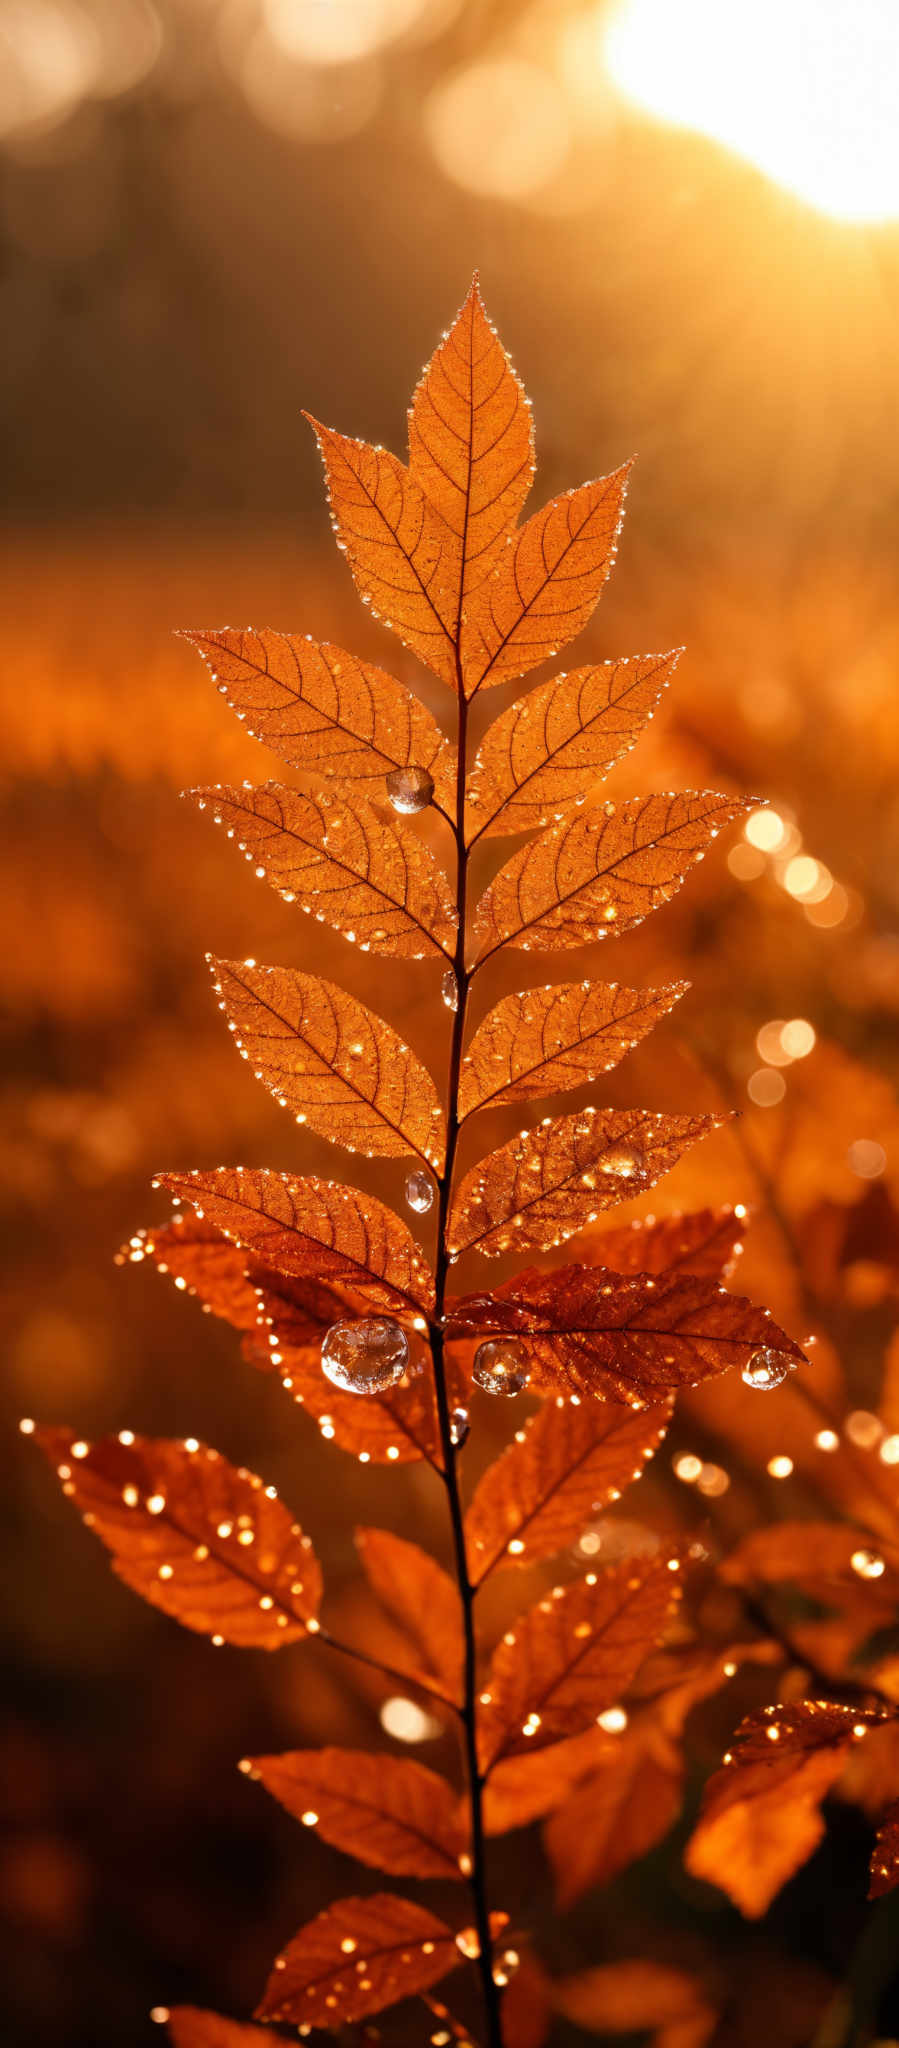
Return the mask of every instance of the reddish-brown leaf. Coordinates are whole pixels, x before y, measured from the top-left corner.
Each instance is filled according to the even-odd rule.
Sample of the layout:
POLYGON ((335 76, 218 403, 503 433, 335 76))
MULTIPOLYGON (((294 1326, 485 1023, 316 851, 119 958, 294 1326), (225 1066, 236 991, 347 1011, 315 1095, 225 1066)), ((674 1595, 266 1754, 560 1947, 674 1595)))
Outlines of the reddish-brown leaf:
POLYGON ((828 1605, 839 1604, 850 1593, 855 1601, 883 1605, 886 1611, 894 1610, 899 1602, 899 1551, 884 1555, 879 1538, 876 1545, 861 1531, 841 1522, 788 1521, 750 1531, 718 1568, 723 1581, 736 1585, 797 1583, 808 1596, 828 1605), (878 1558, 883 1568, 868 1577, 869 1560, 878 1558))
POLYGON ((222 629, 184 632, 210 667, 213 678, 247 731, 297 770, 353 782, 375 800, 385 797, 385 777, 399 768, 414 765, 428 770, 435 784, 434 801, 446 816, 455 817, 456 752, 420 700, 382 669, 333 644, 279 631, 222 629))
POLYGON ((671 1405, 635 1415, 629 1407, 575 1406, 561 1399, 543 1406, 481 1478, 466 1516, 465 1530, 470 1576, 476 1584, 499 1565, 528 1564, 558 1553, 577 1539, 590 1517, 606 1508, 640 1473, 663 1439, 670 1421, 671 1405))
POLYGON ((186 1443, 135 1437, 129 1431, 88 1446, 63 1428, 38 1428, 34 1434, 87 1523, 110 1550, 118 1576, 153 1605, 195 1631, 241 1647, 277 1649, 317 1629, 322 1575, 312 1547, 282 1502, 252 1473, 232 1467, 220 1454, 189 1439, 186 1443))
POLYGON ((676 1561, 656 1554, 591 1574, 541 1599, 504 1637, 495 1652, 480 1703, 479 1728, 481 1754, 488 1767, 503 1755, 539 1746, 583 1729, 627 1689, 647 1654, 663 1633, 678 1596, 676 1561))
POLYGON ((360 2019, 435 1983, 463 1960, 451 1930, 423 1907, 391 1894, 376 1893, 369 1896, 342 1900, 327 1908, 300 1931, 277 1959, 256 2014, 269 2021, 322 2027, 332 2032, 340 2023, 360 2019))
POLYGON ((175 1216, 166 1224, 137 1232, 117 1256, 117 1263, 140 1263, 151 1257, 160 1273, 171 1276, 178 1290, 197 1296, 205 1309, 241 1331, 253 1330, 258 1316, 258 1302, 255 1288, 247 1274, 247 1254, 204 1219, 190 1212, 175 1216))
POLYGON ((508 708, 489 728, 478 751, 468 783, 465 833, 470 844, 479 837, 530 831, 558 820, 583 804, 592 789, 636 741, 655 708, 678 660, 679 650, 665 655, 621 660, 585 667, 549 680, 508 708))
POLYGON ((869 1898, 874 1899, 892 1891, 899 1883, 899 1801, 888 1810, 879 1826, 871 1859, 869 1898))
POLYGON ((690 988, 685 981, 645 992, 613 984, 583 982, 531 990, 506 996, 490 1011, 476 1031, 462 1063, 459 1088, 459 1114, 463 1118, 478 1109, 529 1099, 579 1086, 614 1068, 690 988))
POLYGON ((455 1583, 427 1551, 386 1531, 374 1528, 357 1529, 356 1540, 364 1571, 380 1602, 412 1639, 424 1670, 436 1679, 449 1698, 459 1698, 464 1649, 461 1601, 455 1583))
POLYGON ((492 573, 529 491, 534 469, 532 419, 524 390, 485 311, 476 277, 463 305, 420 379, 409 415, 410 474, 455 537, 458 548, 455 624, 471 593, 492 573))
POLYGON ((602 1211, 648 1189, 676 1164, 684 1149, 726 1121, 716 1115, 666 1115, 637 1110, 601 1110, 590 1107, 558 1119, 547 1118, 536 1128, 522 1133, 486 1157, 464 1177, 454 1200, 447 1239, 452 1257, 474 1248, 490 1256, 512 1249, 550 1249, 585 1227, 602 1211))
POLYGON ((695 1385, 734 1366, 744 1367, 758 1349, 774 1349, 796 1366, 805 1360, 801 1349, 771 1318, 769 1312, 707 1280, 689 1273, 618 1275, 600 1267, 573 1265, 546 1272, 529 1269, 499 1286, 491 1295, 471 1296, 451 1306, 450 1337, 464 1332, 521 1337, 533 1392, 578 1394, 631 1403, 658 1400, 681 1387, 695 1385))
POLYGON ((321 425, 307 414, 317 437, 326 472, 332 521, 363 602, 436 674, 455 689, 457 672, 455 642, 460 542, 425 497, 419 485, 397 458, 382 448, 351 439, 321 425))
POLYGON ((308 1177, 300 1179, 263 1169, 224 1168, 159 1175, 154 1185, 166 1187, 176 1199, 189 1201, 201 1216, 275 1272, 302 1279, 312 1276, 330 1280, 361 1283, 371 1292, 380 1292, 386 1305, 404 1303, 428 1309, 434 1300, 432 1276, 404 1222, 374 1197, 348 1186, 308 1177))
POLYGON ((747 1217, 743 1206, 706 1209, 690 1213, 675 1213, 668 1216, 639 1218, 597 1233, 589 1245, 597 1264, 620 1274, 644 1273, 654 1275, 680 1269, 719 1282, 727 1277, 741 1252, 747 1217))
POLYGON ((500 1835, 526 1825, 552 1811, 595 1766, 618 1753, 618 1739, 593 1726, 584 1732, 539 1750, 530 1750, 502 1758, 492 1767, 483 1798, 484 1825, 488 1835, 500 1835))
POLYGON ((214 2012, 189 2006, 180 2006, 170 2009, 168 2021, 168 2034, 175 2048, 272 2048, 272 2037, 270 2033, 256 2026, 238 2022, 214 2012))
POLYGON ((717 2026, 718 2016, 706 2000, 699 1982, 685 1971, 647 1958, 605 1963, 553 1984, 552 1991, 554 2007, 577 2026, 596 2033, 640 2033, 653 2029, 653 2048, 702 2048, 717 2026))
POLYGON ((585 484, 552 500, 519 529, 496 571, 468 599, 462 624, 461 648, 465 693, 469 697, 482 687, 522 676, 571 641, 589 620, 613 563, 629 471, 630 462, 608 476, 585 484))
POLYGON ((297 1120, 331 1140, 368 1156, 402 1156, 412 1152, 439 1173, 444 1158, 444 1117, 433 1078, 397 1032, 352 995, 317 976, 286 969, 209 958, 217 991, 243 1057, 251 1062, 257 1077, 297 1120))
POLYGON ((593 1886, 608 1883, 662 1840, 675 1821, 681 1807, 683 1770, 674 1744, 653 1743, 638 1729, 608 1740, 607 1754, 597 1768, 579 1780, 575 1789, 550 1817, 544 1829, 544 1846, 555 1876, 557 1906, 564 1910, 593 1886))
POLYGON ((593 800, 571 820, 554 825, 517 852, 495 877, 478 904, 474 927, 482 962, 505 943, 528 949, 556 950, 583 946, 629 930, 676 894, 688 869, 700 859, 721 830, 753 805, 749 800, 706 793, 663 793, 614 804, 593 800))
POLYGON ((448 1782, 416 1761, 328 1747, 318 1750, 252 1758, 252 1772, 291 1815, 317 1831, 325 1841, 367 1865, 398 1876, 452 1879, 460 1878, 459 1857, 468 1839, 455 1819, 456 1798, 448 1782))
POLYGON ((199 808, 207 808, 263 878, 288 901, 324 921, 367 952, 414 959, 453 953, 457 917, 447 876, 427 846, 408 828, 379 816, 368 798, 357 794, 315 795, 271 782, 261 787, 214 786, 188 792, 199 808))

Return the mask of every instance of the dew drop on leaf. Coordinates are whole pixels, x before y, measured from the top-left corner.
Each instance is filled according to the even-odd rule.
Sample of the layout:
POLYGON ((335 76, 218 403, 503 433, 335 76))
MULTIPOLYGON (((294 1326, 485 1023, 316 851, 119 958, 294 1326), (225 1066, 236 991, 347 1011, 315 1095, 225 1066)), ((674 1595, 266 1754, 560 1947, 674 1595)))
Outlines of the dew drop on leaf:
POLYGON ((386 778, 386 785, 391 804, 396 811, 403 814, 414 814, 426 808, 432 800, 434 789, 433 778, 427 769, 416 765, 409 765, 392 771, 386 778))
POLYGON ((452 969, 448 969, 442 977, 441 986, 441 995, 444 1005, 453 1012, 458 1011, 458 986, 455 974, 452 969))
POLYGON ((478 1346, 473 1365, 473 1378, 480 1387, 491 1394, 512 1397, 523 1391, 528 1385, 530 1374, 520 1345, 513 1340, 504 1339, 496 1341, 490 1340, 478 1346))
POLYGON ((414 1169, 406 1178, 404 1191, 407 1204, 416 1213, 424 1214, 432 1207, 434 1199, 434 1184, 430 1176, 423 1169, 414 1169))
POLYGON ((467 1440, 470 1428, 469 1411, 461 1405, 452 1410, 450 1418, 450 1438, 454 1448, 461 1448, 467 1440))
POLYGON ((757 1390, 772 1390, 781 1385, 793 1369, 794 1362, 786 1353, 764 1347, 753 1354, 743 1369, 742 1378, 746 1385, 757 1390))
POLYGON ((408 1361, 408 1341, 400 1325, 388 1317, 371 1317, 340 1321, 329 1328, 322 1342, 321 1355, 323 1373, 331 1383, 343 1391, 361 1394, 378 1393, 396 1384, 402 1377, 408 1361))
POLYGON ((850 1560, 851 1568, 859 1577, 869 1580, 873 1580, 882 1576, 885 1570, 885 1560, 875 1552, 862 1548, 853 1552, 850 1560))
POLYGON ((639 1182, 642 1178, 646 1168, 646 1155, 639 1146, 623 1144, 611 1146, 597 1162, 598 1169, 604 1174, 627 1181, 639 1182))

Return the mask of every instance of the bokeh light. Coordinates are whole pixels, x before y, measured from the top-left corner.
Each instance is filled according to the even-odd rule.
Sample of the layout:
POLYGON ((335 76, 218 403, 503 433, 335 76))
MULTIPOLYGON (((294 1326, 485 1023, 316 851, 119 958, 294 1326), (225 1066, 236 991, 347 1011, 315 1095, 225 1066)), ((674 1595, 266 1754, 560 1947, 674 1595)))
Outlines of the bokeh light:
POLYGON ((425 127, 439 166, 455 183, 471 191, 508 200, 522 200, 546 186, 564 164, 569 144, 569 126, 564 95, 550 74, 530 61, 513 56, 490 58, 457 70, 433 89, 424 111, 425 127))

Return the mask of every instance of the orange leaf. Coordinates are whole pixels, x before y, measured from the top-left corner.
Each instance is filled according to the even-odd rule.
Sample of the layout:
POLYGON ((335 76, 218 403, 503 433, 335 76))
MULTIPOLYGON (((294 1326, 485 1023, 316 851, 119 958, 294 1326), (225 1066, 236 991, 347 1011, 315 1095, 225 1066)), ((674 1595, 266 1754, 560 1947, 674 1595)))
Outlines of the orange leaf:
POLYGON ((655 1275, 679 1269, 718 1281, 727 1277, 741 1251, 747 1218, 744 1207, 706 1208, 692 1213, 642 1218, 598 1232, 589 1247, 595 1254, 595 1263, 619 1274, 645 1273, 655 1275))
POLYGON ((368 798, 354 794, 315 796, 271 782, 261 787, 244 789, 225 785, 189 791, 198 808, 207 807, 255 868, 285 900, 320 918, 367 951, 410 959, 452 953, 457 917, 447 877, 426 845, 413 832, 379 816, 368 798))
POLYGON ((455 537, 458 545, 456 608, 452 616, 454 631, 461 607, 492 572, 529 491, 534 472, 532 420, 524 390, 485 311, 476 276, 458 316, 437 349, 418 383, 409 417, 410 474, 455 537))
POLYGON ((426 1672, 433 1675, 450 1698, 459 1698, 464 1649, 461 1601, 455 1583, 432 1557, 416 1545, 378 1528, 361 1528, 356 1530, 356 1541, 363 1569, 379 1601, 412 1639, 426 1672))
POLYGON ((253 1330, 259 1313, 256 1289, 247 1275, 247 1254, 204 1219, 191 1212, 174 1216, 169 1223, 137 1232, 117 1257, 117 1263, 139 1263, 150 1257, 161 1274, 171 1276, 179 1290, 196 1296, 207 1310, 239 1330, 253 1330))
POLYGON ((491 1295, 468 1297, 451 1307, 450 1337, 475 1331, 521 1337, 533 1392, 573 1394, 629 1403, 657 1400, 681 1387, 695 1385, 734 1366, 744 1367, 758 1349, 775 1349, 796 1365, 805 1361, 800 1347, 773 1322, 768 1312, 742 1297, 726 1293, 717 1283, 688 1273, 622 1276, 598 1267, 574 1265, 543 1273, 531 1268, 499 1286, 491 1295))
POLYGON ((527 1825, 554 1809, 597 1763, 618 1753, 618 1740, 594 1726, 579 1734, 537 1750, 504 1757, 492 1766, 489 1779, 484 1789, 483 1809, 485 1830, 488 1835, 496 1836, 527 1825))
POLYGON ((639 1473, 663 1440, 670 1420, 671 1406, 635 1415, 630 1408, 588 1406, 580 1408, 561 1400, 544 1405, 481 1478, 466 1517, 465 1530, 470 1576, 477 1584, 499 1565, 526 1564, 559 1553, 578 1538, 590 1516, 606 1508, 639 1473))
POLYGON ((614 1068, 688 990, 689 984, 683 981, 656 990, 638 991, 616 984, 584 982, 531 990, 506 996, 491 1010, 476 1031, 462 1063, 459 1088, 459 1113, 462 1118, 485 1107, 526 1100, 579 1086, 614 1068))
POLYGON ((345 991, 316 976, 290 970, 218 960, 209 955, 217 994, 236 1034, 236 1045, 273 1096, 303 1124, 351 1150, 374 1156, 402 1156, 412 1152, 439 1173, 444 1159, 444 1119, 434 1081, 394 1028, 345 991))
POLYGON ((116 1574, 149 1602, 193 1630, 242 1647, 277 1649, 316 1629, 321 1593, 321 1569, 309 1542, 284 1506, 257 1476, 234 1468, 216 1451, 197 1444, 134 1437, 130 1432, 86 1446, 64 1428, 37 1428, 35 1435, 85 1520, 112 1553, 116 1574))
POLYGON ((153 1185, 166 1187, 176 1198, 190 1201, 202 1216, 276 1272, 299 1278, 312 1277, 362 1283, 367 1289, 376 1289, 387 1306, 399 1302, 429 1309, 434 1299, 432 1277, 406 1225, 377 1198, 345 1185, 307 1177, 300 1179, 263 1169, 223 1168, 159 1175, 153 1185))
POLYGON ((184 632, 208 664, 214 680, 248 732, 296 769, 360 784, 363 793, 377 799, 385 796, 385 778, 396 769, 413 765, 427 769, 435 783, 434 801, 447 817, 455 817, 456 753, 422 702, 384 670, 328 642, 316 643, 308 637, 273 630, 220 630, 184 632))
POLYGON ((583 946, 628 931, 676 894, 688 868, 701 858, 720 831, 753 805, 749 800, 706 793, 659 794, 607 805, 595 799, 571 820, 552 826, 516 853, 489 885, 477 906, 474 928, 482 962, 504 944, 552 951, 583 946))
POLYGON ((871 1603, 892 1612, 899 1602, 899 1552, 885 1558, 879 1541, 873 1549, 869 1536, 843 1523, 808 1521, 788 1521, 750 1531, 718 1568, 723 1581, 737 1585, 796 1583, 810 1596, 827 1605, 841 1604, 850 1591, 855 1602, 871 1603), (886 1568, 870 1578, 865 1575, 869 1558, 878 1556, 886 1568))
POLYGON ((871 1860, 871 1873, 868 1897, 874 1899, 892 1891, 899 1883, 899 1802, 888 1810, 878 1830, 871 1860))
POLYGON ((468 782, 466 832, 469 843, 483 836, 531 831, 581 806, 592 789, 634 744, 659 701, 680 655, 677 651, 665 655, 619 660, 585 667, 549 680, 508 708, 489 728, 478 751, 468 782))
POLYGON ((532 1247, 546 1251, 580 1230, 601 1211, 646 1190, 675 1165, 685 1148, 726 1121, 718 1115, 665 1115, 636 1110, 602 1110, 588 1108, 558 1119, 546 1119, 537 1127, 514 1138, 485 1158, 464 1177, 454 1201, 447 1239, 452 1257, 474 1247, 486 1255, 532 1247))
POLYGON ((256 2015, 274 2022, 320 2026, 332 2032, 339 2023, 359 2019, 431 1986, 462 1961, 451 1930, 430 1912, 410 1901, 384 1892, 361 1898, 347 1898, 327 1908, 300 1931, 277 1959, 256 2015))
POLYGON ((168 2031, 175 2048, 272 2048, 272 2035, 264 2029, 238 2022, 210 2011, 188 2006, 171 2008, 168 2023, 168 2031))
POLYGON ((574 638, 590 618, 613 562, 631 463, 605 477, 585 484, 550 501, 519 529, 496 571, 467 601, 460 635, 465 694, 469 697, 486 684, 490 686, 525 674, 574 638))
POLYGON ((586 2030, 601 2033, 635 2033, 653 2029, 654 2048, 701 2048, 717 2027, 717 2015, 705 2001, 701 1988, 685 1971, 646 1958, 605 1963, 553 1984, 553 2003, 564 2016, 586 2030))
POLYGON ((546 1852, 556 1878, 556 1902, 562 1911, 595 1885, 606 1884, 661 1841, 675 1821, 681 1807, 683 1770, 673 1746, 655 1748, 636 1730, 609 1741, 608 1752, 601 1765, 579 1781, 576 1788, 545 1824, 544 1837, 546 1852))
POLYGON ((252 1772, 291 1815, 316 1829, 325 1841, 367 1865, 400 1876, 452 1879, 461 1877, 458 1859, 467 1842, 455 1819, 455 1794, 445 1780, 416 1761, 328 1747, 321 1750, 252 1758, 252 1772))
POLYGON ((498 1757, 572 1734, 596 1719, 597 1713, 616 1702, 634 1678, 645 1657, 663 1633, 678 1596, 677 1574, 665 1556, 635 1559, 583 1578, 540 1600, 504 1637, 496 1650, 481 1699, 480 1726, 482 1756, 489 1767, 498 1757))
POLYGON ((330 430, 305 414, 315 432, 326 472, 332 521, 360 594, 376 618, 382 620, 434 673, 455 688, 457 675, 455 636, 459 542, 427 500, 417 482, 392 453, 330 430))

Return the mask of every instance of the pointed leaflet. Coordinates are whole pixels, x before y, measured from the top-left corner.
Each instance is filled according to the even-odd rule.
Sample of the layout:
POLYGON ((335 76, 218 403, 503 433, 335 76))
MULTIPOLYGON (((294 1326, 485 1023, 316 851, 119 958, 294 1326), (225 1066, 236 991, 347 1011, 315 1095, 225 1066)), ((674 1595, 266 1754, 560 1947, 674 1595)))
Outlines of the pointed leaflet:
POLYGON ((409 415, 410 474, 459 543, 455 616, 502 556, 507 534, 515 525, 533 478, 533 430, 529 404, 504 348, 486 316, 476 277, 461 309, 420 379, 409 415))
POLYGON ((628 1731, 609 1744, 609 1752, 597 1769, 581 1778, 576 1788, 548 1819, 543 1832, 544 1845, 555 1879, 557 1906, 563 1911, 594 1885, 606 1884, 662 1840, 678 1816, 682 1800, 683 1767, 675 1744, 648 1741, 641 1730, 628 1731))
POLYGON ((462 1118, 481 1108, 525 1100, 579 1086, 614 1068, 690 988, 688 982, 679 982, 659 989, 639 991, 614 983, 593 983, 586 981, 530 990, 506 996, 491 1010, 475 1032, 462 1064, 459 1088, 459 1113, 462 1118))
POLYGON ((271 782, 259 788, 219 786, 189 791, 198 808, 208 808, 253 865, 258 877, 266 879, 284 897, 373 953, 410 959, 452 953, 457 917, 447 877, 427 847, 412 832, 379 817, 369 800, 359 795, 315 796, 271 782))
POLYGON ((321 1569, 309 1542, 284 1506, 256 1475, 232 1467, 218 1452, 197 1444, 124 1436, 86 1445, 61 1428, 37 1428, 35 1435, 85 1520, 111 1551, 117 1575, 149 1602, 193 1630, 242 1647, 277 1649, 316 1629, 321 1592, 321 1569))
POLYGON ((679 658, 679 650, 663 655, 629 658, 586 667, 553 678, 511 706, 487 729, 469 777, 465 835, 469 843, 480 837, 534 830, 582 805, 591 790, 635 742, 655 708, 679 658))
POLYGON ((589 620, 613 562, 630 466, 629 462, 607 477, 587 483, 554 499, 518 530, 495 572, 469 597, 462 625, 461 648, 465 694, 469 697, 486 684, 490 686, 525 674, 574 638, 589 620))
POLYGON ((326 1138, 369 1156, 403 1156, 411 1152, 439 1172, 444 1158, 444 1119, 434 1081, 394 1028, 345 991, 322 978, 288 969, 217 960, 210 956, 216 988, 242 1054, 280 1104, 326 1138))
POLYGON ((140 1263, 151 1257, 161 1275, 171 1275, 178 1290, 195 1295, 207 1310, 239 1330, 253 1330, 258 1317, 257 1293, 247 1274, 247 1254, 204 1219, 191 1212, 173 1217, 169 1223, 137 1232, 117 1256, 117 1263, 140 1263))
POLYGON ((724 827, 753 807, 752 801, 705 792, 656 794, 612 805, 595 800, 569 821, 553 826, 518 851, 497 875, 478 903, 474 929, 482 961, 505 943, 528 949, 557 950, 582 946, 628 930, 675 895, 686 874, 724 827))
POLYGON ((875 1578, 867 1579, 853 1567, 853 1556, 864 1563, 871 1549, 870 1538, 861 1530, 844 1523, 809 1520, 781 1522, 750 1531, 718 1566, 719 1575, 728 1585, 747 1586, 793 1582, 799 1585, 807 1596, 829 1606, 841 1603, 851 1591, 853 1604, 894 1610, 899 1602, 899 1553, 889 1545, 881 1547, 884 1567, 875 1578))
POLYGON ((327 478, 332 522, 363 601, 432 671, 455 689, 456 681, 455 633, 459 543, 403 465, 385 449, 343 436, 306 415, 317 436, 327 478))
POLYGON ((493 1766, 484 1793, 484 1824, 487 1835, 500 1835, 529 1824, 554 1809, 594 1766, 617 1754, 620 1741, 594 1725, 583 1732, 539 1750, 530 1749, 519 1754, 504 1757, 493 1766))
POLYGON ((747 1212, 741 1205, 636 1219, 596 1234, 587 1250, 595 1255, 595 1263, 619 1274, 662 1274, 677 1269, 720 1281, 727 1277, 740 1254, 747 1221, 747 1212))
POLYGON ((562 1118, 549 1119, 490 1154, 465 1176, 455 1197, 449 1228, 449 1250, 454 1257, 473 1247, 490 1256, 511 1249, 534 1247, 545 1251, 584 1228, 599 1212, 647 1189, 675 1165, 685 1148, 720 1125, 725 1119, 713 1115, 679 1116, 632 1110, 606 1111, 589 1108, 562 1118))
POLYGON ((188 2006, 171 2008, 168 2021, 168 2032, 174 2048, 272 2048, 272 2035, 261 2028, 241 2023, 210 2011, 188 2006))
POLYGON ((560 1400, 542 1407, 479 1481, 464 1524, 471 1581, 478 1583, 499 1565, 528 1564, 559 1553, 578 1538, 590 1516, 606 1508, 639 1473, 662 1441, 670 1420, 671 1406, 635 1415, 630 1408, 576 1407, 560 1400))
POLYGON ((872 1899, 882 1896, 896 1888, 899 1883, 899 1802, 888 1810, 878 1829, 871 1861, 870 1883, 868 1897, 872 1899))
POLYGON ((189 1201, 211 1224, 278 1273, 302 1279, 315 1276, 331 1281, 361 1282, 387 1305, 409 1304, 428 1309, 434 1301, 433 1278, 404 1222, 374 1197, 349 1186, 309 1177, 298 1179, 268 1169, 225 1168, 158 1175, 154 1186, 165 1186, 176 1199, 189 1201))
POLYGON ((717 1283, 686 1273, 622 1276, 598 1267, 574 1265, 543 1273, 531 1268, 498 1287, 491 1296, 472 1296, 451 1307, 450 1338, 465 1332, 520 1337, 529 1368, 531 1390, 630 1402, 656 1400, 735 1366, 744 1367, 759 1348, 780 1352, 791 1366, 805 1362, 802 1349, 773 1322, 768 1311, 723 1290, 717 1283))
POLYGON ((378 1599, 416 1644, 425 1670, 437 1678, 448 1697, 459 1697, 464 1651, 461 1602, 456 1585, 431 1556, 414 1544, 381 1529, 363 1528, 356 1530, 356 1541, 363 1569, 378 1599))
POLYGON ((359 783, 363 794, 384 798, 386 777, 398 768, 413 765, 427 769, 435 783, 434 802, 449 816, 455 816, 456 753, 423 703, 384 670, 328 642, 316 643, 308 637, 266 629, 185 631, 208 665, 218 687, 249 732, 297 770, 359 783))
POLYGON ((665 1629, 678 1596, 677 1561, 659 1556, 629 1560, 600 1574, 592 1573, 541 1600, 504 1636, 495 1653, 481 1698, 479 1727, 482 1756, 487 1767, 503 1755, 544 1744, 588 1726, 598 1712, 616 1703, 665 1629))
POLYGON ((367 1865, 402 1877, 460 1879, 459 1858, 467 1839, 455 1821, 456 1796, 445 1780, 416 1761, 327 1747, 322 1750, 253 1758, 250 1770, 290 1814, 318 1832, 325 1841, 367 1865))
POLYGON ((320 2026, 331 2032, 342 2022, 360 2019, 435 1983, 463 1960, 451 1931, 442 1921, 418 1905, 390 1894, 376 1893, 369 1896, 342 1900, 326 1909, 300 1931, 277 1960, 256 2013, 259 2018, 296 2025, 320 2026))

